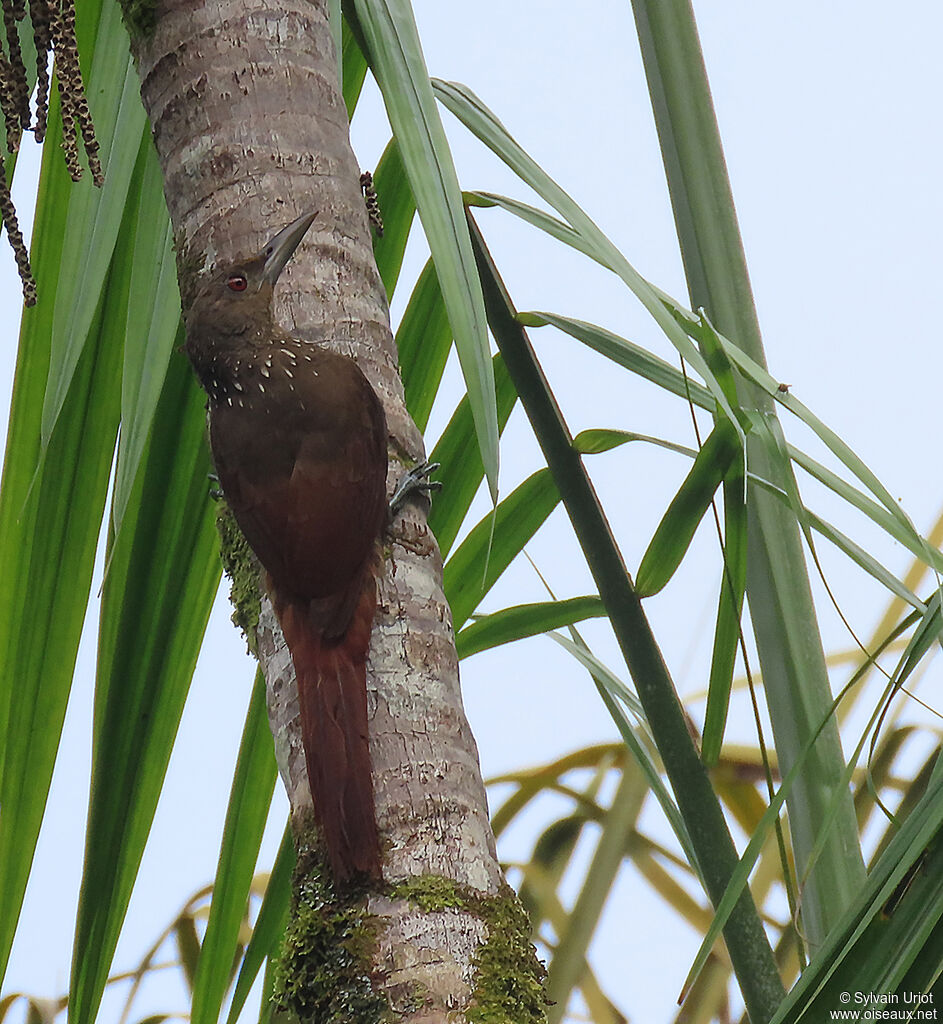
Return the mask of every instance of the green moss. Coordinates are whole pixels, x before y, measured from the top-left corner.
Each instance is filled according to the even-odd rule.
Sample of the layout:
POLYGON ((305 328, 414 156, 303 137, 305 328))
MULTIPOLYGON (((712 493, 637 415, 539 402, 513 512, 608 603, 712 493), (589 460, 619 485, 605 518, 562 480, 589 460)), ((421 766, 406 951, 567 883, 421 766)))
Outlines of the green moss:
POLYGON ((237 524, 228 504, 221 498, 218 505, 216 521, 221 543, 221 558, 224 570, 231 581, 230 598, 233 607, 232 620, 244 633, 250 652, 256 653, 256 632, 261 606, 259 583, 260 577, 260 566, 237 524))
POLYGON ((393 898, 411 902, 427 913, 449 909, 467 909, 469 905, 469 890, 446 878, 434 875, 424 875, 407 879, 390 887, 389 895, 393 898))
POLYGON ((274 1003, 276 1011, 287 1012, 303 1024, 384 1024, 393 1018, 386 998, 375 991, 370 976, 372 954, 375 948, 374 920, 367 912, 363 893, 354 891, 338 894, 312 828, 296 834, 297 860, 293 882, 291 911, 281 951, 275 966, 274 1003))
POLYGON ((466 1015, 467 1020, 476 1024, 542 1024, 546 1021, 544 985, 547 970, 537 957, 531 938, 531 924, 515 892, 508 886, 493 897, 439 876, 420 876, 392 886, 390 896, 410 901, 426 913, 460 908, 479 917, 487 927, 488 935, 485 942, 477 951, 474 959, 475 981, 471 1004, 466 1015))
POLYGON ((155 0, 119 0, 125 25, 132 40, 145 39, 151 35, 156 25, 157 16, 155 0))
MULTIPOLYGON (((281 953, 275 967, 275 1011, 288 1012, 303 1024, 386 1024, 402 1014, 419 1010, 425 1002, 423 987, 417 984, 405 999, 401 996, 395 1013, 373 987, 370 974, 376 938, 373 918, 367 913, 362 891, 338 895, 312 828, 297 834, 298 859, 293 886, 292 909, 281 953)), ((454 910, 475 914, 487 927, 487 938, 474 957, 475 976, 472 997, 465 1019, 472 1024, 546 1024, 544 984, 546 972, 531 943, 531 925, 515 892, 508 886, 493 897, 440 876, 420 876, 389 886, 388 897, 408 901, 425 913, 454 910)))
POLYGON ((482 897, 479 902, 479 912, 488 929, 488 940, 477 951, 474 964, 476 971, 473 1002, 467 1013, 467 1020, 473 1024, 545 1024, 547 1003, 544 988, 547 969, 537 957, 531 938, 531 924, 515 892, 508 886, 493 897, 482 897))

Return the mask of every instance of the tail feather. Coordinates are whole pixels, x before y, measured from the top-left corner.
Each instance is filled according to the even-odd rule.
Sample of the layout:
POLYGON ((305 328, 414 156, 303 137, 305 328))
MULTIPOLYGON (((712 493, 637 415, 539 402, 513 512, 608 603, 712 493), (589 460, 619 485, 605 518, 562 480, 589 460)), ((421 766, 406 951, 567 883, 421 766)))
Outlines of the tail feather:
POLYGON ((369 572, 351 621, 341 636, 330 639, 316 622, 309 603, 297 600, 276 604, 281 625, 293 659, 298 685, 302 734, 307 772, 316 816, 335 878, 344 880, 359 872, 380 878, 379 850, 369 749, 366 697, 366 660, 375 608, 375 583, 369 572))

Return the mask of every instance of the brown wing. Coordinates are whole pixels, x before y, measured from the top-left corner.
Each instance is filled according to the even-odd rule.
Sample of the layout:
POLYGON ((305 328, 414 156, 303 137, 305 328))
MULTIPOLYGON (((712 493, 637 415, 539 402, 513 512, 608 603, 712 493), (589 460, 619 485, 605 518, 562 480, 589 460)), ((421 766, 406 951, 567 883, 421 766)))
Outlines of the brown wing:
POLYGON ((211 414, 211 442, 222 489, 247 540, 281 594, 313 599, 340 595, 361 581, 386 517, 386 427, 382 407, 371 387, 353 361, 319 349, 317 362, 296 369, 289 394, 280 394, 269 380, 257 404, 215 407, 211 414))

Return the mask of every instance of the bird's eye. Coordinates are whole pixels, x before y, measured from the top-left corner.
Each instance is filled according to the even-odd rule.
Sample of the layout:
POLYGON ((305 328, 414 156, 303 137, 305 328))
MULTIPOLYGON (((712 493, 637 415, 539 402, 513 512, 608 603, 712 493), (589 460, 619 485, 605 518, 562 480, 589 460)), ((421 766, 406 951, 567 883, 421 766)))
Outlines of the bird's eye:
POLYGON ((235 274, 228 277, 227 285, 231 291, 241 292, 246 290, 247 286, 247 280, 245 276, 241 274, 235 274))

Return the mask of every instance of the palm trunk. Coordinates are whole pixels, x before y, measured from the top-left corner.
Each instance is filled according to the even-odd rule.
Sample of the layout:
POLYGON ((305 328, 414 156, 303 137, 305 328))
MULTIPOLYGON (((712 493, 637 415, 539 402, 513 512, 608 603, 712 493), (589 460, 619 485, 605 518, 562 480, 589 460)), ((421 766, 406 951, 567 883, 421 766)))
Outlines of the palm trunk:
MULTIPOLYGON (((527 936, 496 859, 476 750, 462 707, 450 614, 442 590, 441 557, 421 511, 413 505, 395 524, 380 590, 368 674, 371 746, 386 887, 339 906, 303 828, 309 806, 291 660, 266 599, 257 628, 259 658, 267 680, 270 716, 281 773, 290 797, 299 850, 294 916, 281 966, 283 1000, 303 1019, 323 1020, 340 1006, 357 1004, 357 1020, 373 1020, 388 1004, 405 1020, 460 1020, 465 1008, 490 1002, 483 953, 498 940, 520 961, 505 968, 539 973, 531 948, 525 942, 507 946, 512 917, 527 936), (329 952, 309 953, 328 927, 355 951, 353 969, 339 970, 329 952), (330 982, 312 981, 321 965, 330 982)), ((406 465, 423 458, 421 435, 406 414, 384 294, 373 259, 368 223, 339 86, 326 0, 165 0, 148 10, 152 25, 134 24, 130 2, 125 4, 145 107, 151 120, 177 245, 180 286, 185 310, 203 265, 256 250, 271 233, 308 209, 319 213, 306 242, 287 271, 275 307, 282 323, 303 341, 322 342, 355 357, 384 403, 391 436, 391 487, 406 465)))

